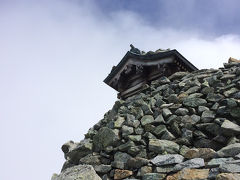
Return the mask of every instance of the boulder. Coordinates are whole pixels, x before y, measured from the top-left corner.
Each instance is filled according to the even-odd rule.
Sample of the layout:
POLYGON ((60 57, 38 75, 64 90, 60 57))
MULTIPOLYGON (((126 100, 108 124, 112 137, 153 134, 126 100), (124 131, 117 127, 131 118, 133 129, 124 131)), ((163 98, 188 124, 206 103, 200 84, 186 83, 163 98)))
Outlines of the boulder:
POLYGON ((198 168, 203 167, 205 166, 204 161, 202 158, 193 158, 195 159, 191 159, 175 165, 174 167, 174 171, 178 171, 184 168, 198 168))
POLYGON ((159 155, 152 159, 151 162, 152 163, 157 166, 168 165, 175 164, 183 162, 184 158, 184 157, 178 154, 169 154, 165 155, 159 155))
POLYGON ((221 173, 217 175, 216 180, 239 180, 240 178, 240 174, 234 173, 221 173))
POLYGON ((227 173, 240 173, 240 165, 239 164, 227 163, 223 163, 222 165, 221 163, 219 167, 220 171, 220 172, 227 173))
POLYGON ((222 131, 224 135, 231 136, 237 135, 240 134, 240 126, 226 119, 221 126, 222 131))
POLYGON ((112 129, 106 127, 102 127, 99 131, 93 138, 93 146, 95 151, 99 151, 104 150, 107 146, 111 146, 116 144, 119 139, 119 138, 112 129))
POLYGON ((166 176, 166 174, 152 173, 148 173, 144 174, 144 176, 142 178, 142 180, 163 180, 166 176))
POLYGON ((206 180, 208 178, 209 174, 209 169, 191 169, 185 168, 187 169, 184 169, 180 171, 179 172, 169 176, 167 176, 166 180, 206 180))
POLYGON ((161 153, 166 152, 171 154, 178 153, 179 149, 179 145, 176 143, 172 141, 164 140, 154 139, 150 139, 149 142, 149 147, 148 145, 149 151, 150 151, 158 153, 161 153))
POLYGON ((208 159, 212 158, 216 156, 216 152, 213 149, 209 148, 196 148, 192 149, 189 149, 184 155, 184 157, 188 159, 199 158, 208 159))
POLYGON ((77 165, 79 166, 74 166, 66 169, 58 175, 54 175, 51 180, 87 180, 101 180, 101 179, 96 173, 94 169, 91 165, 77 165))
POLYGON ((126 178, 132 175, 133 173, 133 172, 129 170, 125 170, 117 169, 114 171, 114 180, 117 180, 126 178))
POLYGON ((225 147, 224 147, 218 151, 217 152, 218 156, 221 157, 233 157, 238 154, 240 153, 240 143, 234 143, 236 144, 231 144, 225 147))
POLYGON ((141 119, 141 123, 144 127, 146 124, 149 124, 155 121, 154 120, 154 119, 152 115, 146 115, 142 117, 141 119))
POLYGON ((204 106, 208 103, 207 102, 205 99, 199 98, 186 98, 185 100, 184 98, 183 104, 188 107, 193 107, 204 106))

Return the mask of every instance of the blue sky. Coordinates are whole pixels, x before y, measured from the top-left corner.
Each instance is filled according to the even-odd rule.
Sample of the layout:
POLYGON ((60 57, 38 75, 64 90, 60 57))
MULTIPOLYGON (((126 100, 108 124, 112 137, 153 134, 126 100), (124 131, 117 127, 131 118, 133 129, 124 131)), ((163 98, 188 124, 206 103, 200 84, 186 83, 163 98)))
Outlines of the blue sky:
POLYGON ((231 56, 240 59, 240 51, 239 16, 237 12, 240 8, 238 0, 215 0, 211 1, 201 0, 172 1, 134 0, 103 0, 99 1, 73 0, 30 1, 26 0, 0 0, 0 132, 0 140, 4 148, 0 148, 0 154, 2 154, 0 179, 16 179, 35 180, 50 179, 52 173, 59 173, 64 160, 60 147, 68 140, 80 141, 89 128, 99 121, 103 116, 113 105, 117 98, 117 93, 102 82, 111 70, 112 66, 117 64, 128 50, 131 43, 145 51, 167 48, 176 49, 195 65, 199 68, 219 68, 231 56))
POLYGON ((111 14, 117 11, 130 11, 140 15, 143 21, 147 22, 147 24, 152 26, 158 28, 164 27, 181 29, 186 30, 195 30, 203 32, 207 32, 213 35, 220 35, 232 33, 239 33, 240 24, 238 23, 240 19, 239 13, 240 3, 238 0, 228 0, 230 1, 222 0, 200 0, 202 1, 194 0, 171 0, 167 1, 161 0, 132 0, 128 1, 120 0, 103 0, 101 1, 95 1, 101 10, 105 12, 105 17, 111 17, 111 14))

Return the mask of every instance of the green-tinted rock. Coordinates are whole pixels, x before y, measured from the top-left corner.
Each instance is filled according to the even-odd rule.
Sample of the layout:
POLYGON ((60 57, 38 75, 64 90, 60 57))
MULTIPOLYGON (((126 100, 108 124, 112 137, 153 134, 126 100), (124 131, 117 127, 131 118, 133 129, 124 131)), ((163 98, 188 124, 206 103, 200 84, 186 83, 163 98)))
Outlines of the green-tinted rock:
POLYGON ((167 130, 165 125, 160 125, 156 127, 153 132, 156 136, 161 137, 159 136, 163 135, 163 133, 167 130))
POLYGON ((224 98, 224 96, 220 94, 210 93, 208 94, 206 99, 208 100, 206 101, 213 102, 217 102, 224 98))
POLYGON ((52 176, 52 180, 101 180, 101 178, 97 175, 95 171, 91 165, 77 165, 79 166, 74 166, 66 169, 60 174, 53 177, 52 176))
POLYGON ((125 118, 123 117, 118 117, 114 123, 114 128, 121 128, 123 124, 123 123, 125 120, 125 118))
POLYGON ((163 180, 166 176, 166 174, 152 173, 148 173, 144 174, 144 175, 142 179, 143 180, 163 180))
POLYGON ((95 151, 99 151, 104 150, 107 146, 111 146, 116 144, 119 138, 112 129, 110 129, 106 127, 102 127, 99 131, 93 138, 93 146, 95 151))
POLYGON ((122 128, 122 136, 124 137, 129 135, 133 133, 134 131, 133 127, 131 127, 123 125, 122 128))
POLYGON ((152 115, 146 115, 142 117, 141 119, 141 123, 144 127, 146 124, 150 124, 155 121, 154 120, 154 119, 152 115))
POLYGON ((123 144, 122 144, 117 148, 121 151, 125 151, 125 152, 131 147, 135 145, 133 141, 128 141, 127 143, 123 144))
MULTIPOLYGON (((240 107, 234 107, 236 108, 232 108, 230 111, 231 116, 233 116, 235 118, 240 118, 240 107)), ((240 120, 239 119, 239 121, 240 121, 240 120)))
POLYGON ((224 147, 217 152, 218 156, 221 157, 233 157, 238 154, 240 153, 240 143, 234 143, 236 144, 231 144, 225 147, 224 147))
POLYGON ((233 94, 239 91, 237 88, 232 88, 229 90, 224 92, 223 94, 227 97, 228 97, 233 94))
POLYGON ((128 137, 131 141, 135 142, 139 142, 141 139, 141 135, 128 135, 128 137))
POLYGON ((192 107, 203 106, 207 104, 207 101, 205 99, 199 98, 186 98, 185 100, 184 98, 183 104, 188 107, 192 107))
POLYGON ((165 152, 172 153, 170 154, 178 153, 179 149, 179 145, 176 143, 172 141, 164 140, 154 139, 150 139, 149 142, 149 147, 148 147, 150 151, 157 153, 158 153, 162 154, 161 153, 165 152))

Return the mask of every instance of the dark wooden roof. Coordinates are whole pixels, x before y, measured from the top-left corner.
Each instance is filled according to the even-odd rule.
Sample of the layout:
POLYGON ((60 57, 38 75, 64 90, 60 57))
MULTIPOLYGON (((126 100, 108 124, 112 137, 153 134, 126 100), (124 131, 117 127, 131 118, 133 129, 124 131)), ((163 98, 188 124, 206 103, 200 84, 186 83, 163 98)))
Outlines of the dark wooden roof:
POLYGON ((125 68, 126 70, 125 66, 127 66, 130 59, 133 61, 137 61, 142 63, 145 66, 152 65, 150 64, 155 62, 153 61, 160 61, 164 63, 164 59, 169 57, 173 57, 175 59, 181 64, 184 66, 187 71, 191 72, 197 70, 199 70, 175 49, 173 50, 169 50, 157 52, 153 53, 155 52, 144 54, 136 53, 129 51, 128 51, 116 67, 113 67, 113 68, 109 75, 105 78, 104 82, 113 88, 118 91, 118 89, 112 85, 111 81, 115 78, 117 74, 121 74, 121 73, 125 68))

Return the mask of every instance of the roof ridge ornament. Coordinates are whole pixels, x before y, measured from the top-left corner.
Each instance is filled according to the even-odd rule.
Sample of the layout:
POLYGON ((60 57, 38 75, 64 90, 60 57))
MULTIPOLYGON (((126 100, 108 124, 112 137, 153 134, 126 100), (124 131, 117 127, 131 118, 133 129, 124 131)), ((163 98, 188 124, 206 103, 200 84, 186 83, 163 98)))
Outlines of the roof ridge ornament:
POLYGON ((171 49, 170 48, 164 49, 160 48, 155 51, 148 51, 147 53, 144 51, 142 51, 137 48, 132 44, 130 44, 131 49, 130 50, 131 53, 139 55, 148 55, 155 54, 163 52, 170 51, 171 49))

